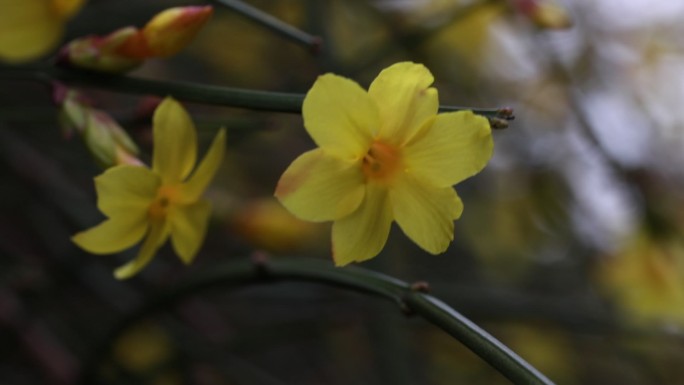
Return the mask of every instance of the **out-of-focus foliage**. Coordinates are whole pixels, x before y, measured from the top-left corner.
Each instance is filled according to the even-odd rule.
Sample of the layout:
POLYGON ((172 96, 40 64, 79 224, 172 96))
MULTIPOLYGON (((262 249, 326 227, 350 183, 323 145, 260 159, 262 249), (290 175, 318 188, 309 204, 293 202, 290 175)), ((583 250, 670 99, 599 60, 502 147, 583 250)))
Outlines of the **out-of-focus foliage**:
MULTIPOLYGON (((445 256, 429 256, 394 230, 383 253, 364 266, 410 281, 429 280, 433 293, 486 328, 559 384, 684 384, 683 318, 684 140, 684 3, 679 1, 557 0, 572 22, 570 29, 546 30, 513 0, 450 1, 342 0, 252 0, 251 4, 325 39, 319 56, 221 7, 184 53, 168 60, 151 59, 131 75, 288 92, 306 92, 321 73, 335 72, 367 86, 381 68, 404 59, 424 63, 434 74, 441 104, 489 107, 511 105, 517 114, 509 129, 494 132, 494 158, 480 175, 458 186, 466 208, 456 226, 456 238, 445 256)), ((100 172, 81 142, 62 138, 48 93, 31 82, 0 78, 0 305, 0 356, 0 377, 9 384, 70 383, 89 362, 93 349, 113 323, 149 296, 222 261, 243 258, 261 249, 330 259, 326 228, 313 230, 278 211, 269 202, 279 176, 296 157, 315 146, 304 130, 300 116, 188 104, 197 126, 200 148, 206 148, 220 126, 228 127, 226 159, 207 195, 216 208, 205 244, 192 267, 172 259, 169 247, 135 281, 113 282, 110 270, 134 255, 98 257, 79 252, 69 241, 69 235, 101 219, 96 209, 91 177, 100 172)), ((168 307, 124 333, 98 371, 103 383, 196 383, 397 384, 508 383, 457 342, 419 320, 405 318, 394 306, 313 285, 277 284, 227 294, 219 290, 204 292, 168 307)), ((126 25, 141 25, 159 10, 182 3, 175 1, 92 0, 69 24, 66 40, 92 33, 103 34, 126 25)), ((96 105, 113 116, 140 147, 143 161, 151 158, 150 110, 141 97, 88 90, 96 105)))

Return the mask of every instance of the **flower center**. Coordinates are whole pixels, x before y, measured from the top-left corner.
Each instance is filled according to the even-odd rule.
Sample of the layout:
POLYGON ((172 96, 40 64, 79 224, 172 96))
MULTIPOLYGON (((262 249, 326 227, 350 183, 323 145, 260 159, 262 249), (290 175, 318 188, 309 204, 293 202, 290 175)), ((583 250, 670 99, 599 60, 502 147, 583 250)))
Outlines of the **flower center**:
POLYGON ((373 179, 377 181, 385 181, 392 177, 400 168, 401 162, 401 155, 399 149, 382 142, 374 141, 362 161, 362 169, 367 179, 373 179))
POLYGON ((164 220, 167 215, 169 207, 174 201, 177 194, 177 189, 173 186, 163 186, 159 188, 156 197, 150 205, 148 209, 148 214, 150 219, 159 220, 164 220))

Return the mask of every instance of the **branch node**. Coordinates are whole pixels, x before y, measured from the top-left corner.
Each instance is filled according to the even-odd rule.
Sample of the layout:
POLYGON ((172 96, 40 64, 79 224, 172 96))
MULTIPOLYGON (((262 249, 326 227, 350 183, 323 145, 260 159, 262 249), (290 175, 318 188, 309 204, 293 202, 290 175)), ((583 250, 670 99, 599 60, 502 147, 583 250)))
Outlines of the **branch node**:
POLYGON ((430 289, 429 283, 425 281, 416 281, 410 285, 410 290, 416 292, 427 293, 425 294, 429 293, 430 289))
POLYGON ((400 310, 405 316, 410 317, 415 315, 416 313, 408 304, 403 297, 397 300, 398 307, 399 305, 400 310))
POLYGON ((515 119, 514 112, 513 108, 509 107, 501 107, 497 112, 497 117, 506 120, 513 120, 515 119))
POLYGON ((316 55, 320 54, 323 48, 323 39, 319 36, 312 36, 310 43, 309 49, 312 54, 316 55))
POLYGON ((495 117, 491 117, 488 119, 492 129, 505 129, 509 127, 508 119, 504 118, 495 117))
POLYGON ((269 275, 269 271, 268 266, 270 258, 268 254, 264 251, 260 250, 256 250, 250 255, 250 259, 254 267, 257 274, 262 277, 266 277, 269 275))

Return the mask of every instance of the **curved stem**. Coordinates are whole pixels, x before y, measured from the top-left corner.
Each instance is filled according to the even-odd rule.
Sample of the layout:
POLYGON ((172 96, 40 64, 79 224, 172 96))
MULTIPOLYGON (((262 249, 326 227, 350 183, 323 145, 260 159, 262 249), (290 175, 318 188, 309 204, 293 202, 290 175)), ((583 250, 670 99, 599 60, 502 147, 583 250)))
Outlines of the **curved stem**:
MULTIPOLYGON (((117 92, 139 94, 150 94, 162 97, 171 95, 178 99, 190 102, 267 111, 295 113, 300 113, 305 94, 260 91, 183 82, 152 80, 127 76, 106 74, 80 70, 61 68, 43 65, 17 67, 9 66, 0 66, 0 78, 39 80, 48 83, 55 81, 65 82, 71 85, 104 89, 117 92)), ((450 106, 440 106, 440 111, 444 112, 466 110, 471 110, 475 113, 486 117, 501 124, 513 119, 513 111, 509 108, 492 108, 480 109, 468 107, 450 106)))
POLYGON ((401 310, 407 313, 419 315, 457 339, 515 384, 554 385, 551 381, 504 345, 475 324, 447 305, 434 297, 416 290, 408 283, 368 270, 356 267, 336 268, 329 263, 317 260, 279 258, 271 261, 252 262, 244 260, 217 266, 196 276, 153 299, 121 321, 108 337, 107 342, 100 350, 91 356, 94 361, 88 365, 81 382, 85 384, 92 380, 94 373, 90 373, 100 357, 109 351, 109 341, 115 340, 118 335, 135 322, 167 306, 199 291, 211 288, 237 288, 251 285, 285 281, 304 282, 312 282, 339 287, 384 298, 398 304, 401 310))

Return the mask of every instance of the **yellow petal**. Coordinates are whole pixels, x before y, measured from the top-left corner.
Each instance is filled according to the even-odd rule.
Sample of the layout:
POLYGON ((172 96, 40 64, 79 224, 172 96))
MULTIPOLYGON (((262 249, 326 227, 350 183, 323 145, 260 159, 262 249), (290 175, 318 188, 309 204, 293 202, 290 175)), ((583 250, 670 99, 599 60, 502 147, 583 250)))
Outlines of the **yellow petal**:
POLYGON ((379 185, 371 183, 367 185, 365 197, 359 208, 348 216, 334 222, 332 231, 333 257, 336 266, 343 266, 351 262, 360 262, 375 257, 382 249, 387 241, 393 217, 387 190, 379 185))
POLYGON ((351 80, 332 74, 326 74, 319 77, 306 95, 302 109, 304 124, 309 134, 318 146, 335 155, 346 158, 357 158, 363 156, 370 145, 372 138, 372 133, 378 129, 379 125, 377 108, 366 92, 358 84, 351 80))
POLYGON ((461 112, 447 113, 438 115, 433 124, 425 126, 418 134, 404 149, 404 160, 407 172, 426 178, 433 184, 440 187, 451 186, 481 171, 492 156, 493 144, 490 126, 486 118, 474 114, 470 111, 459 111, 461 112))
POLYGON ((50 3, 45 0, 0 0, 0 59, 12 62, 20 62, 34 59, 44 54, 57 45, 63 33, 62 21, 51 7, 50 3))
POLYGON ((334 220, 347 216, 358 207, 364 197, 364 177, 358 162, 345 161, 329 155, 323 149, 316 149, 307 152, 298 157, 288 168, 281 177, 276 188, 275 195, 286 208, 298 218, 316 222, 334 220))
POLYGON ((142 239, 147 229, 147 223, 145 213, 141 212, 131 211, 115 217, 108 219, 96 226, 85 231, 78 233, 72 237, 72 241, 81 248, 91 253, 98 254, 109 254, 119 252, 131 247, 142 239))
POLYGON ((437 114, 439 106, 437 90, 429 87, 435 81, 429 70, 423 65, 410 62, 401 62, 384 69, 372 83, 368 92, 371 98, 376 102, 380 115, 380 137, 396 145, 402 145, 411 139, 426 121, 437 114))
POLYGON ((115 270, 114 274, 116 278, 122 280, 132 277, 150 263, 159 248, 164 242, 168 232, 165 228, 168 223, 157 221, 151 223, 149 229, 148 233, 135 259, 120 267, 115 270))
POLYGON ((153 138, 154 142, 153 159, 153 170, 159 173, 164 184, 173 184, 183 181, 194 167, 196 161, 197 143, 195 126, 185 109, 171 97, 167 97, 156 109, 153 118, 153 138))
POLYGON ((210 147, 205 156, 197 168, 187 182, 182 186, 180 202, 188 203, 197 201, 203 193, 213 178, 221 164, 224 156, 225 148, 225 144, 226 130, 222 128, 215 137, 210 147))
POLYGON ((454 237, 454 225, 453 221, 461 215, 463 208, 462 202, 452 187, 434 187, 425 181, 405 174, 402 178, 398 178, 396 183, 390 191, 390 198, 395 219, 405 234, 423 249, 433 254, 438 254, 444 252, 454 237))
POLYGON ((161 183, 159 176, 145 167, 128 165, 121 165, 110 168, 95 178, 95 183, 98 199, 98 209, 109 217, 115 217, 126 211, 137 211, 141 213, 146 213, 147 209, 157 195, 157 191, 161 183))
POLYGON ((171 237, 172 244, 176 253, 184 263, 188 264, 192 262, 203 242, 206 234, 211 212, 211 206, 208 201, 203 200, 191 205, 183 205, 174 207, 172 213, 170 213, 171 237))

